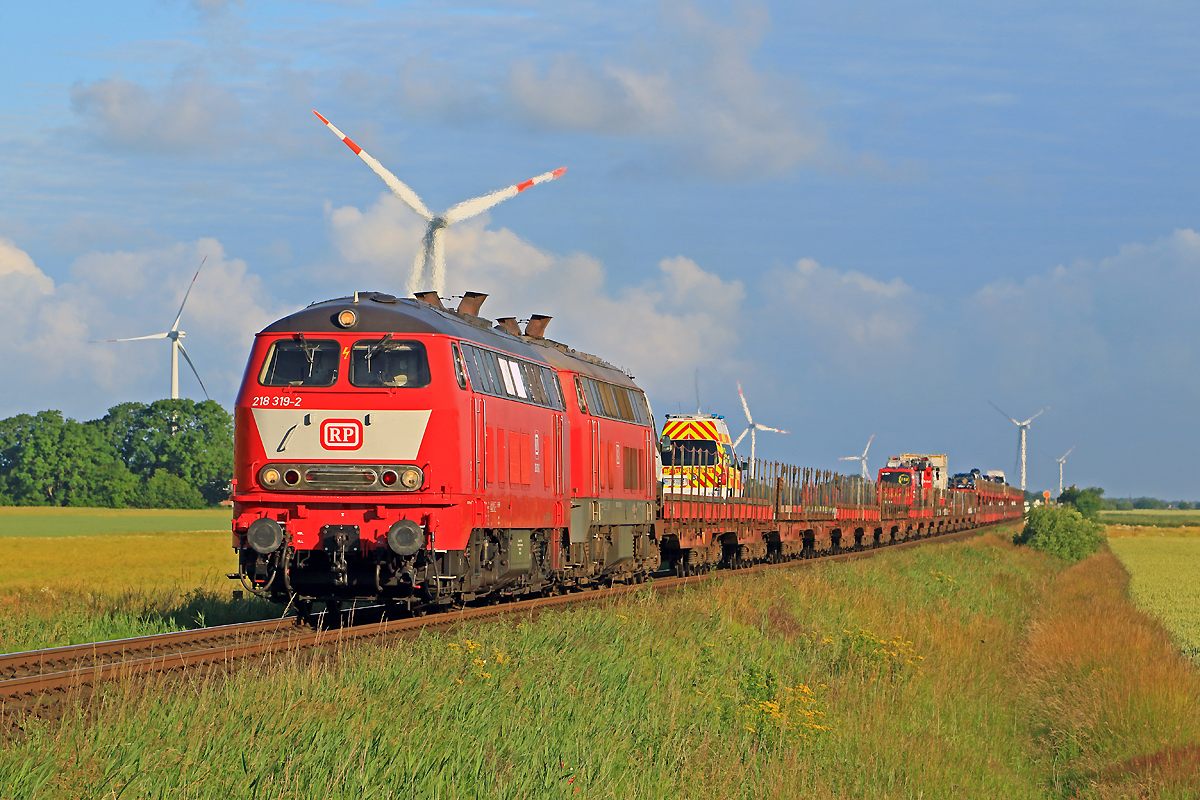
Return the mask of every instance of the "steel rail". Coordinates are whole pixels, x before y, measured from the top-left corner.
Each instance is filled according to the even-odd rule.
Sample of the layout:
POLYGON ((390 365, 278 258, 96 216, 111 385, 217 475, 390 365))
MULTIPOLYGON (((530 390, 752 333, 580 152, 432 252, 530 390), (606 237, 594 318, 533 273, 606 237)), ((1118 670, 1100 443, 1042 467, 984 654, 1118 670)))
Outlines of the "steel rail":
POLYGON ((0 711, 29 710, 72 691, 90 690, 102 682, 207 667, 228 667, 240 662, 275 654, 387 639, 412 639, 424 633, 449 631, 465 623, 521 616, 532 618, 545 611, 586 604, 602 603, 648 590, 664 595, 720 578, 864 558, 934 542, 949 542, 974 537, 1011 520, 936 536, 900 540, 880 546, 733 569, 574 592, 477 607, 468 607, 426 616, 362 624, 330 630, 306 630, 293 626, 290 618, 69 647, 4 656, 10 662, 26 656, 26 663, 46 664, 63 663, 60 656, 44 658, 48 654, 72 651, 81 656, 97 655, 92 664, 79 661, 71 668, 0 680, 0 711), (151 653, 140 657, 110 661, 99 660, 105 652, 125 654, 151 653), (153 653, 165 637, 173 637, 174 651, 153 653), (200 646, 193 649, 177 649, 189 642, 200 646), (235 640, 256 634, 258 638, 248 641, 235 640), (276 631, 286 635, 271 636, 276 631))

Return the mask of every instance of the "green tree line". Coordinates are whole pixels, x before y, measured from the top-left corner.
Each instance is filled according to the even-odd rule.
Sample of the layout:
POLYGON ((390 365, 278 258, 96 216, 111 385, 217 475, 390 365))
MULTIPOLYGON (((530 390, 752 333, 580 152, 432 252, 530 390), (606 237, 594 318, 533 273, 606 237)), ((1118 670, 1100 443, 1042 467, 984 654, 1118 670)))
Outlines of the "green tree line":
POLYGON ((0 505, 171 508, 203 508, 227 500, 233 462, 233 423, 231 415, 216 402, 179 399, 146 404, 130 402, 114 406, 100 419, 83 422, 64 417, 59 410, 46 410, 33 415, 23 414, 0 420, 0 505))

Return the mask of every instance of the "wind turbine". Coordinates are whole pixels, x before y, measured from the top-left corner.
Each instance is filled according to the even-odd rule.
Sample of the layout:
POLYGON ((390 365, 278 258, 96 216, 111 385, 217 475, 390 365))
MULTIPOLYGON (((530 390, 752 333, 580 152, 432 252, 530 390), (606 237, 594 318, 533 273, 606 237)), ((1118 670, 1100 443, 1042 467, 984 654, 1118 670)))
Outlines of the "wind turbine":
POLYGON ((761 430, 766 432, 789 433, 788 431, 778 429, 759 424, 753 420, 746 401, 739 381, 737 383, 739 394, 748 423, 748 426, 733 444, 735 449, 744 438, 748 432, 751 438, 751 469, 754 469, 756 446, 756 430, 761 430))
POLYGON ((1046 411, 1053 407, 1052 406, 1046 407, 1041 410, 1031 417, 1023 422, 1019 422, 1004 412, 997 406, 989 400, 988 402, 999 412, 1019 427, 1019 449, 1021 480, 1021 489, 1024 493, 1026 485, 1026 434, 1031 422, 1046 411))
POLYGON ((843 457, 838 460, 857 460, 861 461, 862 469, 862 476, 865 480, 869 478, 867 463, 867 455, 870 446, 873 440, 874 434, 872 434, 861 456, 843 457))
POLYGON ((452 224, 475 216, 537 184, 556 179, 566 172, 567 167, 563 167, 489 194, 459 203, 438 216, 429 211, 415 192, 361 148, 324 117, 314 110, 313 113, 384 181, 394 194, 427 222, 422 248, 418 251, 408 283, 410 294, 428 288, 427 280, 432 279, 433 288, 440 296, 445 290, 445 262, 443 248, 444 230, 452 224))
POLYGON ((1063 469, 1066 459, 1075 448, 1073 445, 1062 457, 1055 459, 1059 465, 1060 478, 1059 487, 1059 495, 1061 496, 1064 490, 1063 469))
MULTIPOLYGON (((188 288, 174 323, 169 331, 143 336, 108 340, 104 342, 121 342, 152 339, 169 339, 171 343, 171 399, 179 399, 178 356, 181 352, 196 376, 207 399, 208 397, 206 389, 193 363, 187 353, 180 340, 185 337, 186 333, 178 328, 184 307, 200 271, 207 259, 206 255, 193 278, 188 288)), ((94 339, 91 343, 97 343, 94 339)))

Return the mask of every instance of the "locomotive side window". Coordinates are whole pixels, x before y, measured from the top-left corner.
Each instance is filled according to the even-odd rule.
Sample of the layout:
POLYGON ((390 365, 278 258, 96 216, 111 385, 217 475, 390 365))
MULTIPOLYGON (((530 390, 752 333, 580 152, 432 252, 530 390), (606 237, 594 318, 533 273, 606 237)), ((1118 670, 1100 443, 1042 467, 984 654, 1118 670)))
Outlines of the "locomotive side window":
POLYGON ((420 341, 392 340, 390 333, 381 339, 360 341, 353 345, 351 354, 350 381, 352 385, 365 388, 421 388, 429 385, 431 381, 428 359, 425 347, 420 341))
POLYGON ((558 410, 565 410, 565 405, 561 389, 557 375, 552 369, 545 367, 540 367, 541 374, 549 405, 558 410))
POLYGON ((531 403, 560 410, 563 409, 562 395, 554 372, 546 367, 489 351, 463 342, 460 346, 473 389, 477 392, 531 403))
POLYGON ((644 395, 639 391, 583 377, 579 378, 583 394, 586 398, 586 403, 593 415, 645 425, 649 425, 649 415, 646 410, 644 395))
POLYGON ((264 386, 321 387, 331 386, 337 381, 340 349, 339 342, 327 340, 308 340, 298 333, 295 338, 276 340, 270 347, 259 375, 259 383, 264 386))
POLYGON ((456 379, 461 389, 467 389, 466 368, 460 350, 457 344, 452 344, 452 349, 455 367, 456 379))

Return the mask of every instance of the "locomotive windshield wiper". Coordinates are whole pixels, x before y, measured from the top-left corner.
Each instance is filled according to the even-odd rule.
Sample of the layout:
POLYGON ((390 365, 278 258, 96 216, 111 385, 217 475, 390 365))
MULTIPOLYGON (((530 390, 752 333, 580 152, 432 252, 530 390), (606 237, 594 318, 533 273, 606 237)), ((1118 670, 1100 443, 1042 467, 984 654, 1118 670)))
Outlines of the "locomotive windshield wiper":
POLYGON ((318 349, 316 345, 309 345, 306 340, 303 332, 297 332, 296 336, 299 340, 308 364, 308 373, 307 377, 311 378, 315 360, 315 355, 318 349))
POLYGON ((387 341, 388 341, 393 337, 393 333, 388 332, 380 340, 369 348, 364 357, 369 371, 370 368, 370 361, 383 347, 387 341))

